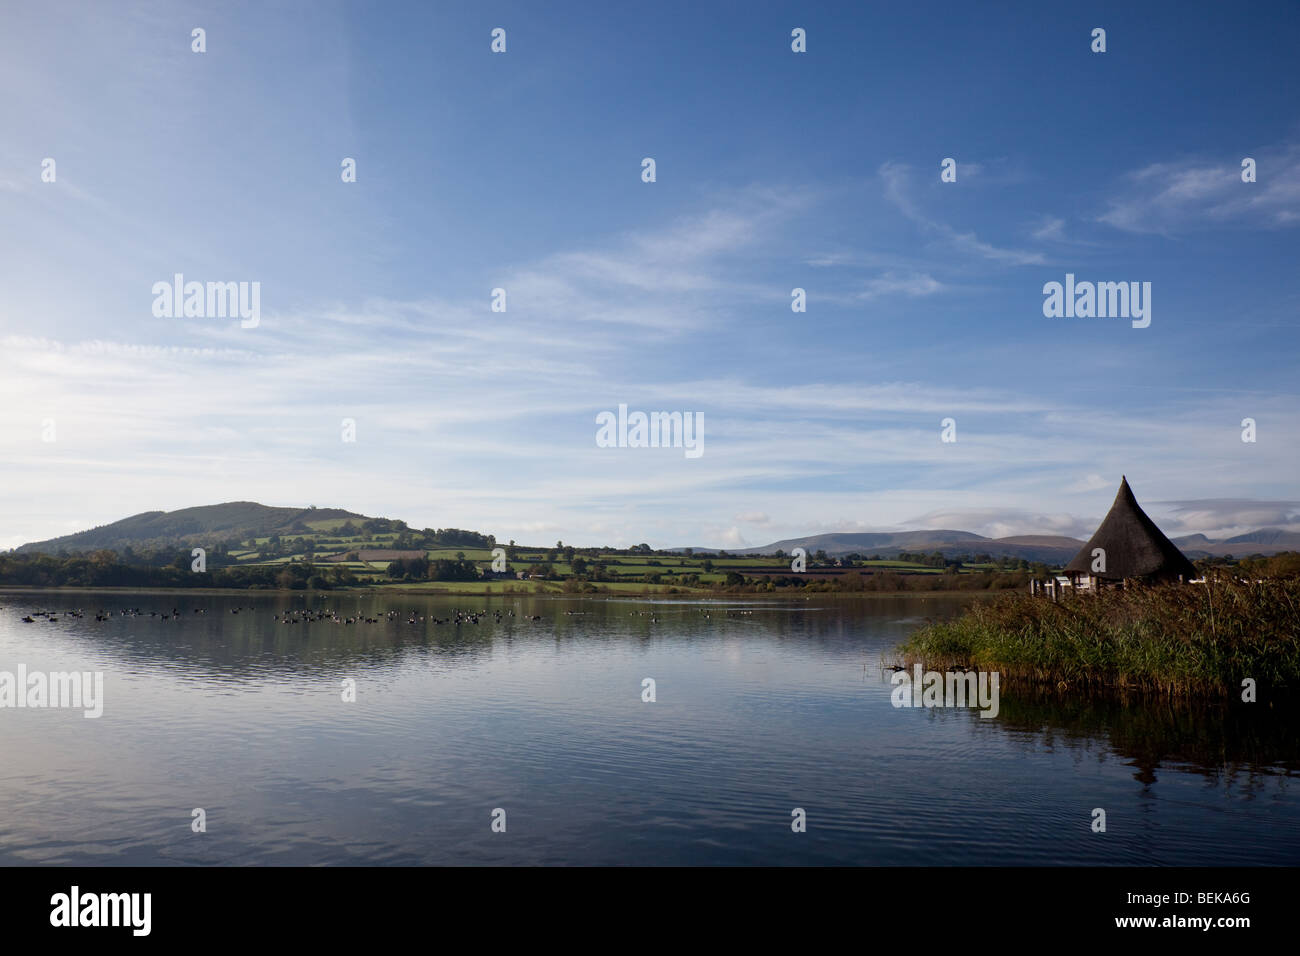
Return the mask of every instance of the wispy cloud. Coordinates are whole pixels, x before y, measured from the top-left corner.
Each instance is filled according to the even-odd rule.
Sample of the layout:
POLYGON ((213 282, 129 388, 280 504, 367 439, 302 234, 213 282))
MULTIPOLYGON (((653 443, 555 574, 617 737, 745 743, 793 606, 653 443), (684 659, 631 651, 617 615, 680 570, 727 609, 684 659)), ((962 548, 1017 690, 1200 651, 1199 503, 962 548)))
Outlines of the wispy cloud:
POLYGON ((627 233, 598 248, 560 252, 510 273, 502 280, 517 315, 629 326, 676 334, 715 325, 742 303, 770 298, 771 288, 743 277, 733 267, 732 258, 769 244, 783 223, 802 208, 798 191, 753 188, 727 197, 726 205, 683 218, 664 229, 627 233))
POLYGON ((1041 224, 1032 232, 1032 236, 1036 239, 1044 241, 1054 241, 1058 242, 1065 241, 1064 227, 1066 222, 1060 218, 1046 217, 1041 224))
POLYGON ((1203 533, 1212 538, 1224 538, 1263 528, 1275 528, 1300 532, 1300 500, 1263 500, 1223 498, 1158 502, 1153 503, 1169 513, 1167 532, 1173 534, 1203 533))
POLYGON ((1113 479, 1109 479, 1099 474, 1091 473, 1065 486, 1064 490, 1072 493, 1091 492, 1114 487, 1113 479))
POLYGON ((863 292, 859 293, 859 298, 870 299, 889 294, 902 294, 915 297, 932 295, 943 290, 945 285, 927 274, 915 275, 900 275, 893 273, 888 273, 882 276, 865 281, 863 292))
POLYGON ((911 197, 909 186, 912 174, 908 166, 895 163, 884 163, 878 172, 883 182, 885 197, 909 219, 960 253, 1015 266, 1043 264, 1046 260, 1041 253, 1000 247, 979 238, 975 232, 962 232, 923 213, 911 197))
POLYGON ((1151 164, 1124 175, 1119 195, 1108 200, 1108 209, 1097 220, 1127 232, 1171 235, 1192 230, 1233 224, 1267 228, 1285 228, 1300 224, 1300 143, 1263 150, 1251 155, 1257 162, 1257 182, 1243 183, 1240 159, 1211 161, 1193 159, 1151 164))

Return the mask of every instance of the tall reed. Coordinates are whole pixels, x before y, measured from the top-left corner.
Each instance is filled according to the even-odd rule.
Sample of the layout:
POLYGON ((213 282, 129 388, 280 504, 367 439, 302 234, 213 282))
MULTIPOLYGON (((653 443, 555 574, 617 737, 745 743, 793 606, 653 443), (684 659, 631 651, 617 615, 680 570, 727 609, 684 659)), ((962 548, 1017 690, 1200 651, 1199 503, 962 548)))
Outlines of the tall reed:
POLYGON ((918 662, 934 670, 960 665, 1003 674, 1004 681, 1024 681, 1073 689, 1128 688, 1165 694, 1224 697, 1241 693, 1243 679, 1252 677, 1260 691, 1300 690, 1300 579, 1290 578, 1255 583, 1218 579, 1205 584, 1138 586, 1069 594, 1059 602, 1019 593, 975 605, 955 619, 925 625, 898 647, 898 655, 908 667, 918 662))

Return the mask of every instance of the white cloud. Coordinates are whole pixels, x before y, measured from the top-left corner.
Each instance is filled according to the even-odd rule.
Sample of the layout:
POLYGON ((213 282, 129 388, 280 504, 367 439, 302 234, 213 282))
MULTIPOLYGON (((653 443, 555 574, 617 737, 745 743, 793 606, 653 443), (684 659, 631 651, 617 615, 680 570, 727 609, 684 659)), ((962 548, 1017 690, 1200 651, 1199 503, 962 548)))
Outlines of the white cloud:
POLYGON ((1212 538, 1225 538, 1263 528, 1276 528, 1300 532, 1300 501, 1288 500, 1265 500, 1226 498, 1157 502, 1153 506, 1169 512, 1167 533, 1172 535, 1202 533, 1212 538))
POLYGON ((1189 160, 1154 163, 1125 175, 1120 195, 1108 200, 1108 209, 1097 220, 1127 232, 1171 235, 1196 229, 1235 223, 1263 228, 1285 228, 1300 222, 1300 143, 1251 153, 1257 164, 1257 183, 1242 183, 1240 158, 1219 161, 1189 160))
POLYGON ((1009 265, 1039 265, 1046 261, 1042 253, 1002 248, 982 240, 973 231, 963 233, 948 225, 930 218, 922 213, 911 199, 908 190, 910 171, 905 165, 886 163, 880 167, 879 173, 884 183, 885 197, 899 209, 906 217, 960 252, 1009 265))
POLYGON ((1064 228, 1065 222, 1062 218, 1045 217, 1042 223, 1032 233, 1033 238, 1045 241, 1065 241, 1064 228))
POLYGON ((904 276, 893 273, 888 273, 865 283, 863 291, 858 294, 859 299, 872 299, 883 295, 902 294, 914 297, 928 296, 944 290, 944 285, 929 275, 910 275, 904 276))
POLYGON ((1064 487, 1065 491, 1074 493, 1083 492, 1088 492, 1110 488, 1117 488, 1116 483, 1100 474, 1091 473, 1064 487))

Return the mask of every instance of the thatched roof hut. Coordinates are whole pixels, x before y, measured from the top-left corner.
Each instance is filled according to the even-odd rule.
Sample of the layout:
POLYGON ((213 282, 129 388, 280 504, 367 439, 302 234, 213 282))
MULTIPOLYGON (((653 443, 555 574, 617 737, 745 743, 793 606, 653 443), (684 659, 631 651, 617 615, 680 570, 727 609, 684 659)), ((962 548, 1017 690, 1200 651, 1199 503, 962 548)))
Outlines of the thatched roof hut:
POLYGON ((1139 506, 1126 480, 1122 478, 1118 493, 1110 510, 1099 527, 1084 547, 1065 567, 1065 573, 1078 585, 1081 578, 1108 583, 1132 579, 1147 581, 1170 581, 1195 578, 1198 574, 1193 565, 1161 531, 1139 506), (1096 548, 1104 552, 1104 571, 1094 555, 1096 548))

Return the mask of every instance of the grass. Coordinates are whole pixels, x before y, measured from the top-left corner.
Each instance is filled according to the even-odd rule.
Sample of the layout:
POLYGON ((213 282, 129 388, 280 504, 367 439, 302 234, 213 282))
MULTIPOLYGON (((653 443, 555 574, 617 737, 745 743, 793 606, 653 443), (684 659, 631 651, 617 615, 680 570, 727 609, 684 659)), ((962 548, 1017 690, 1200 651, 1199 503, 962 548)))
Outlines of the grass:
POLYGON ((1135 587, 1069 595, 1058 603, 1018 592, 974 605, 959 617, 925 626, 896 649, 903 662, 940 670, 956 665, 1000 673, 1003 680, 1083 690, 1121 688, 1172 695, 1228 697, 1240 694, 1244 678, 1253 678, 1261 695, 1266 691, 1300 689, 1300 579, 1276 579, 1255 583, 1218 580, 1208 584, 1135 587))

